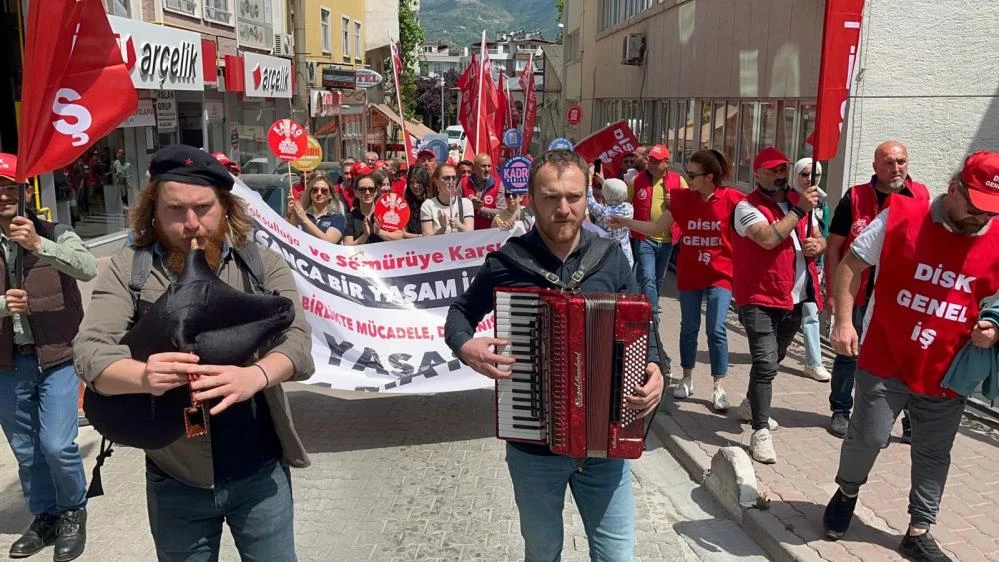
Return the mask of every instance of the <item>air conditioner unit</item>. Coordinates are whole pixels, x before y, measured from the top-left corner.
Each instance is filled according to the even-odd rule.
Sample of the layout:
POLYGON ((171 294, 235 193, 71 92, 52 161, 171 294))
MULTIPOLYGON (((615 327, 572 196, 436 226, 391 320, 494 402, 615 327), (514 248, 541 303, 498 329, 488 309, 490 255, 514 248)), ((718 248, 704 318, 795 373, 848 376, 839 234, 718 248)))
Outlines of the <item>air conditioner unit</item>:
POLYGON ((308 80, 309 84, 315 84, 317 81, 318 67, 318 63, 313 61, 307 61, 307 72, 308 80))
POLYGON ((294 53, 293 39, 290 34, 275 33, 274 38, 274 47, 271 53, 279 56, 292 57, 294 53))
POLYGON ((638 33, 630 33, 623 37, 623 55, 621 64, 630 65, 641 65, 643 61, 646 45, 644 34, 638 33))

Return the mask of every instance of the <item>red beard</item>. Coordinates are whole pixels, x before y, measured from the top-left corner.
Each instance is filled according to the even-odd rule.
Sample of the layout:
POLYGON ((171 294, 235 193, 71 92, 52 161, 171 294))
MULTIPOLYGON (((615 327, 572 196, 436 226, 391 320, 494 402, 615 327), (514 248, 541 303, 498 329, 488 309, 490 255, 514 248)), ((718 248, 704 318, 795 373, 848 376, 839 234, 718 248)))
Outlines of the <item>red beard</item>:
MULTIPOLYGON (((211 271, 218 271, 222 261, 223 249, 226 239, 226 225, 223 219, 215 231, 209 234, 204 248, 206 261, 211 271)), ((190 247, 184 248, 176 248, 168 245, 165 233, 156 225, 156 230, 158 238, 165 248, 166 252, 163 263, 178 276, 183 270, 187 255, 190 251, 190 247)))

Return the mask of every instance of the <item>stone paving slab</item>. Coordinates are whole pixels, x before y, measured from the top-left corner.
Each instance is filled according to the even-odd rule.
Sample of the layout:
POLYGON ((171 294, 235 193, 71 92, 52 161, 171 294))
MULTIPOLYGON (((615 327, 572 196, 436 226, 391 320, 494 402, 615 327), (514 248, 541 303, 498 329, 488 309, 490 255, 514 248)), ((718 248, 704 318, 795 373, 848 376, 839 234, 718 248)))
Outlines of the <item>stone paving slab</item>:
MULTIPOLYGON (((821 521, 824 506, 837 488, 834 482, 842 441, 825 431, 830 415, 828 403, 829 385, 804 377, 802 370, 804 351, 799 338, 791 347, 775 381, 771 416, 782 426, 772 433, 779 462, 771 466, 753 462, 760 492, 772 500, 770 511, 793 535, 791 546, 808 546, 826 560, 903 560, 895 550, 908 523, 907 504, 911 463, 909 446, 900 441, 901 427, 898 421, 890 446, 882 452, 862 492, 854 521, 845 539, 835 542, 824 540, 821 521)), ((938 520, 931 532, 957 561, 999 561, 999 527, 994 516, 999 500, 999 433, 967 418, 961 427, 953 449, 951 469, 938 520)), ((752 429, 732 416, 713 413, 710 402, 711 380, 709 374, 706 338, 702 332, 700 340, 693 398, 685 400, 668 399, 666 409, 679 433, 673 438, 701 450, 707 463, 719 448, 732 445, 748 448, 752 429)), ((732 312, 728 319, 730 365, 725 387, 733 407, 739 404, 746 394, 751 363, 745 332, 732 312)), ((674 363, 674 377, 680 377, 678 342, 680 312, 671 275, 664 284, 662 340, 674 363)), ((826 349, 826 366, 831 369, 831 350, 826 349)))
MULTIPOLYGON (((493 395, 491 390, 423 396, 383 396, 333 391, 294 383, 286 385, 298 428, 314 462, 310 469, 292 470, 295 500, 297 558, 304 561, 482 560, 494 562, 523 559, 523 548, 510 480, 504 460, 504 443, 494 438, 493 395)), ((633 465, 637 513, 637 556, 642 561, 746 560, 765 561, 763 551, 695 484, 658 442, 650 442, 651 450, 633 465)), ((88 548, 80 561, 155 560, 145 507, 143 454, 138 450, 118 447, 102 472, 106 494, 89 502, 88 548)), ((0 557, 30 521, 17 480, 17 466, 5 442, 0 449, 0 557)), ((564 558, 568 562, 590 559, 581 520, 569 496, 567 502, 564 558)), ((87 426, 79 438, 89 476, 99 444, 99 435, 87 426)), ((222 561, 238 560, 228 532, 222 539, 222 561)), ((45 550, 32 559, 50 559, 52 550, 45 550)))

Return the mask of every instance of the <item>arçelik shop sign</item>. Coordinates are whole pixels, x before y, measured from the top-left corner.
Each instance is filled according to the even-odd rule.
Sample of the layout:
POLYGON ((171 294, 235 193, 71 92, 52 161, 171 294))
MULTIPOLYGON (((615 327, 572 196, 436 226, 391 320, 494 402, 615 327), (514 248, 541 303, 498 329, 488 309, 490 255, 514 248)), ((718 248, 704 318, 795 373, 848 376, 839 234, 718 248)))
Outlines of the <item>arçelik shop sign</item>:
POLYGON ((107 16, 116 37, 125 62, 131 73, 133 83, 137 89, 202 91, 204 83, 200 34, 115 16, 107 16))
POLYGON ((244 76, 245 96, 250 97, 292 98, 291 75, 291 60, 248 52, 244 52, 244 76))

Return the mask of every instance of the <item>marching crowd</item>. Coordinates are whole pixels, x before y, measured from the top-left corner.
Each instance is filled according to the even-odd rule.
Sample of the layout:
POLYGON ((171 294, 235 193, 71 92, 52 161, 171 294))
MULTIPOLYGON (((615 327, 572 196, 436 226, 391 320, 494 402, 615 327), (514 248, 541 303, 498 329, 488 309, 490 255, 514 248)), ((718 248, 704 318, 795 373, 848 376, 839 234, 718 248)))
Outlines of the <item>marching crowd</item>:
MULTIPOLYGON (((997 255, 999 235, 991 220, 999 214, 999 153, 979 152, 967 157, 937 197, 909 176, 907 148, 893 140, 876 147, 871 181, 850 187, 831 214, 818 185, 823 169, 808 158, 792 162, 776 148, 765 148, 753 159, 754 188, 747 194, 729 185, 732 166, 721 152, 705 149, 691 155, 681 174, 669 169, 670 153, 664 145, 644 146, 625 156, 619 177, 605 177, 572 151, 550 151, 533 159, 526 190, 504 188, 487 153, 468 161, 437 162, 434 153, 422 151, 413 166, 368 152, 362 161, 344 160, 339 178, 316 172, 287 198, 287 221, 319 239, 350 246, 480 229, 526 227, 504 247, 547 274, 539 281, 492 254, 447 315, 446 343, 465 364, 492 379, 506 376, 503 338, 475 337, 475 327, 492 306, 492 289, 499 286, 555 286, 590 291, 643 293, 653 306, 646 380, 626 400, 643 417, 656 409, 666 388, 669 362, 658 336, 660 286, 674 254, 681 315, 679 351, 682 374, 671 395, 681 401, 700 391, 695 355, 702 322, 707 336, 712 409, 723 413, 731 408, 724 382, 729 367, 726 316, 732 304, 749 340, 752 363, 746 400, 734 410, 753 427, 749 454, 759 463, 779 462, 771 434, 780 424, 769 415, 777 371, 795 334, 802 330, 806 344, 805 375, 830 385, 830 434, 844 438, 834 494, 822 520, 828 538, 839 539, 850 525, 857 497, 901 412, 912 455, 911 522, 899 550, 916 560, 949 560, 927 531, 936 520, 966 395, 991 374, 971 353, 994 349, 999 335, 994 318, 998 315, 999 261, 975 257, 997 255), (385 228, 375 212, 378 199, 392 192, 405 200, 411 214, 401 229, 385 228), (819 315, 827 306, 834 317, 831 341, 837 354, 830 374, 820 360, 819 315)), ((35 521, 10 550, 11 557, 27 557, 54 543, 57 562, 80 556, 86 541, 86 480, 76 443, 76 375, 100 395, 148 394, 157 397, 189 385, 192 403, 210 404, 211 439, 182 439, 146 454, 149 523, 160 561, 216 558, 223 524, 228 524, 241 555, 250 559, 294 560, 293 504, 289 468, 310 464, 279 383, 309 378, 313 371, 310 333, 288 264, 275 254, 246 249, 251 223, 242 200, 231 193, 236 169, 222 156, 176 144, 159 150, 151 159, 149 182, 130 210, 133 241, 98 275, 96 261, 71 229, 16 209, 21 190, 11 177, 0 174, 0 237, 6 269, 0 300, 0 423, 18 462, 22 490, 35 521), (202 249, 209 267, 223 282, 243 292, 284 295, 294 303, 295 322, 261 344, 246 365, 208 365, 188 348, 135 360, 121 338, 177 280, 193 247, 202 249), (95 291, 85 314, 76 282, 96 278, 95 291)), ((562 547, 562 509, 567 486, 576 498, 595 560, 633 560, 635 523, 630 471, 624 459, 558 457, 538 446, 508 443, 507 460, 518 506, 527 560, 558 560, 562 547)), ((14 155, 0 155, 13 171, 14 155)))

